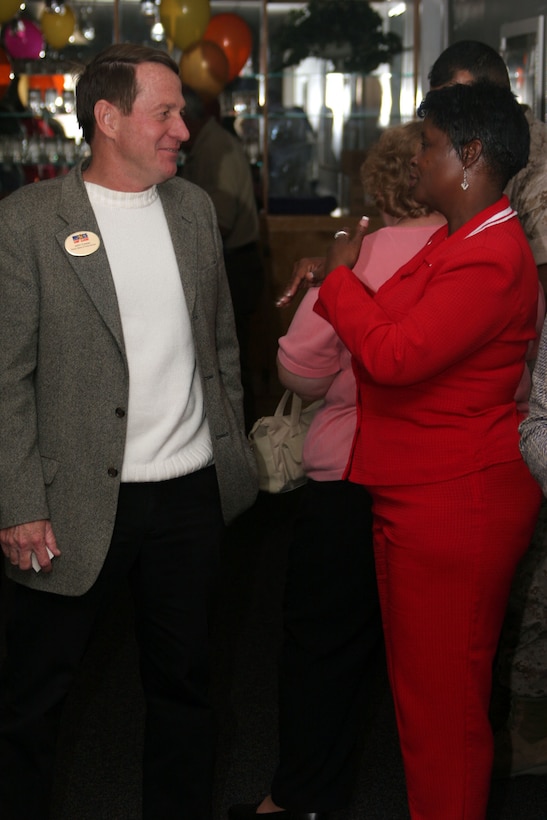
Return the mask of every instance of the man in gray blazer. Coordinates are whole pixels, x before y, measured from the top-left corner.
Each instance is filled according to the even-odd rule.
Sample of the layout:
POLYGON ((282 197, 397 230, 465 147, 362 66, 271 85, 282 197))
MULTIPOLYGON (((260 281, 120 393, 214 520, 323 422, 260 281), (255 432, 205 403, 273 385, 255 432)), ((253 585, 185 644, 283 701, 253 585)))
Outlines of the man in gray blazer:
POLYGON ((46 820, 60 708, 86 647, 97 615, 119 583, 127 577, 134 597, 143 687, 147 705, 143 770, 143 818, 210 818, 215 727, 208 698, 208 602, 214 585, 222 527, 254 502, 257 490, 254 461, 245 438, 237 344, 221 241, 211 200, 199 188, 176 177, 178 149, 189 134, 181 116, 184 105, 177 65, 163 51, 127 44, 108 47, 84 69, 77 86, 77 115, 92 157, 65 177, 24 187, 0 202, 0 542, 14 586, 7 633, 7 658, 0 693, 0 816, 5 820, 46 820))

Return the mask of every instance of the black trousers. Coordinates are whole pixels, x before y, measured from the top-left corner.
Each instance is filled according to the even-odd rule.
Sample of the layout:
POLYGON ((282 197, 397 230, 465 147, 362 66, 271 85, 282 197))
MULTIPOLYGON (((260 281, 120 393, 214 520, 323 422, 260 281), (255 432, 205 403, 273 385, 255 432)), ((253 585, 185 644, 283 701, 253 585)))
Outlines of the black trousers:
POLYGON ((305 487, 301 509, 297 517, 289 550, 284 606, 284 638, 280 663, 279 732, 280 757, 271 790, 274 801, 283 808, 299 811, 330 811, 347 807, 351 800, 358 760, 357 754, 360 726, 360 708, 366 683, 367 663, 382 634, 372 543, 372 501, 364 487, 344 481, 318 482, 310 480, 305 487))
POLYGON ((110 601, 124 578, 129 578, 136 614, 136 633, 139 646, 141 675, 146 704, 143 774, 143 819, 155 820, 159 818, 203 820, 210 819, 216 726, 208 696, 209 676, 209 609, 219 566, 219 545, 223 528, 215 469, 211 467, 181 478, 157 483, 125 484, 121 485, 116 523, 108 556, 95 585, 82 597, 66 597, 15 586, 7 627, 7 653, 0 686, 0 817, 4 820, 45 820, 49 815, 49 801, 54 773, 55 748, 62 706, 92 633, 98 615, 110 601))

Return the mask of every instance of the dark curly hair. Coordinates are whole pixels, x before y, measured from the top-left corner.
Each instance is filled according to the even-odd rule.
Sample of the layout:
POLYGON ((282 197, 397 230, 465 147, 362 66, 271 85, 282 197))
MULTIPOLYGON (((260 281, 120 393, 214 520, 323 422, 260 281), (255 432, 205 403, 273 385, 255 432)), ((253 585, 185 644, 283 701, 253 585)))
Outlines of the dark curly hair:
POLYGON ((498 178, 503 189, 509 180, 528 163, 530 141, 529 126, 522 108, 509 88, 491 82, 481 81, 470 85, 456 84, 429 91, 419 108, 418 116, 430 120, 434 126, 447 135, 457 154, 461 157, 464 146, 474 139, 478 139, 482 144, 484 161, 491 174, 498 178))
POLYGON ((420 142, 422 126, 421 121, 413 121, 403 125, 391 127, 384 131, 377 142, 372 145, 360 170, 360 176, 366 194, 372 199, 379 210, 397 218, 404 217, 417 218, 428 214, 432 211, 427 207, 419 204, 412 198, 409 183, 410 161, 417 152, 420 142))

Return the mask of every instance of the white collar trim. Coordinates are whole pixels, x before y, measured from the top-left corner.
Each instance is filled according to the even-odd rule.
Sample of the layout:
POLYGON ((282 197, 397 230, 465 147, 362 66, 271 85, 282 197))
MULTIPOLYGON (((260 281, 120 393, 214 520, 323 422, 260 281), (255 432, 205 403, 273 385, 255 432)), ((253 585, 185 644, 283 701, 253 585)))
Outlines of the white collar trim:
POLYGON ((505 222, 517 216, 517 212, 509 206, 508 207, 498 212, 489 218, 468 234, 467 234, 465 238, 469 238, 476 235, 489 227, 505 222))

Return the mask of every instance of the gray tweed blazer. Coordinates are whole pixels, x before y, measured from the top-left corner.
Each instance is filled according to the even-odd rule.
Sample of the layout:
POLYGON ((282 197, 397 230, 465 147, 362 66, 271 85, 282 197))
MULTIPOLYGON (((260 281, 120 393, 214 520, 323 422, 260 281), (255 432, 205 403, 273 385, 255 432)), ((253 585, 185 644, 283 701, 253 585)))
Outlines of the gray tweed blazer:
MULTIPOLYGON (((10 576, 20 583, 65 595, 82 595, 96 579, 109 548, 115 518, 126 431, 126 416, 117 409, 128 407, 128 369, 117 299, 104 245, 88 256, 71 256, 65 249, 65 239, 74 232, 89 231, 101 235, 78 167, 62 178, 25 186, 0 202, 0 528, 46 518, 50 519, 62 556, 55 559, 53 573, 22 572, 7 565, 10 576)), ((230 296, 224 270, 221 242, 211 201, 201 189, 177 177, 158 186, 171 234, 194 333, 197 360, 212 438, 224 518, 227 523, 253 503, 257 492, 255 463, 244 432, 238 352, 230 296)))

